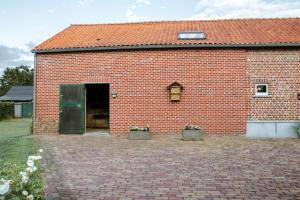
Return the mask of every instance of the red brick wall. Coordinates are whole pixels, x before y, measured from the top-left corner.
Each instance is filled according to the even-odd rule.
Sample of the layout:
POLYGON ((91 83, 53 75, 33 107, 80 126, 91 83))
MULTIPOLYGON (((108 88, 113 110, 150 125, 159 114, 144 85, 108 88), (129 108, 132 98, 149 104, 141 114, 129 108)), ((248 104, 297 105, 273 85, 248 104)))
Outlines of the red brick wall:
POLYGON ((36 134, 57 134, 59 114, 59 85, 95 82, 110 82, 111 91, 116 91, 118 95, 117 99, 110 99, 110 128, 112 134, 127 134, 130 126, 134 125, 143 126, 149 124, 154 134, 165 134, 180 133, 186 123, 200 125, 207 134, 241 134, 245 133, 247 114, 249 103, 249 80, 246 65, 246 51, 239 49, 214 49, 198 50, 192 49, 190 50, 156 50, 97 52, 73 53, 37 54, 36 120, 34 129, 36 134), (168 85, 176 81, 183 85, 184 89, 182 98, 180 102, 170 102, 167 89, 168 85))
POLYGON ((247 52, 247 66, 250 79, 251 96, 250 99, 250 108, 248 112, 248 119, 255 120, 300 120, 300 100, 297 100, 297 93, 300 92, 300 50, 253 50, 247 52), (270 97, 255 97, 255 82, 264 82, 268 83, 270 97))

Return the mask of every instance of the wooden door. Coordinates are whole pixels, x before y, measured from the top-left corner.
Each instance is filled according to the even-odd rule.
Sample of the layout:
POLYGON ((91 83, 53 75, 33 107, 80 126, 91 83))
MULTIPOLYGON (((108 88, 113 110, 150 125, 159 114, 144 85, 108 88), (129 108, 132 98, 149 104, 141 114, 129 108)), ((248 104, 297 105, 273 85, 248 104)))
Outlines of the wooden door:
POLYGON ((78 85, 61 85, 60 88, 60 99, 59 128, 59 132, 62 134, 83 134, 85 131, 85 89, 84 85, 80 84, 76 84, 78 85))

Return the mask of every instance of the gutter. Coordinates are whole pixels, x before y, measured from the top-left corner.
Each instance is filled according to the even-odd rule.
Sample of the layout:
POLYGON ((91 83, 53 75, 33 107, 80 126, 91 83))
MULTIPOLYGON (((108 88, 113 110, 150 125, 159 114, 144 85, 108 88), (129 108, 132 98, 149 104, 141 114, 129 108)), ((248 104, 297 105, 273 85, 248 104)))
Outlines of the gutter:
POLYGON ((71 48, 59 48, 55 49, 35 50, 30 51, 33 53, 48 53, 69 52, 74 52, 95 51, 102 51, 123 50, 133 50, 154 49, 172 49, 193 48, 257 48, 268 47, 266 48, 275 47, 300 47, 300 43, 259 43, 255 44, 185 44, 173 45, 175 44, 167 45, 147 45, 117 46, 95 47, 91 47, 83 48, 85 47, 71 48))

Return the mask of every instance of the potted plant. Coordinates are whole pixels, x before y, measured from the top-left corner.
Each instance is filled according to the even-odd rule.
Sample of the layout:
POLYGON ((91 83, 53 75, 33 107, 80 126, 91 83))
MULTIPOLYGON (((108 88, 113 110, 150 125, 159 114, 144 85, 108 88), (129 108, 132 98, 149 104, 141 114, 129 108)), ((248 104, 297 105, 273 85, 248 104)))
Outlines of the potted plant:
POLYGON ((182 140, 187 141, 196 141, 203 140, 203 129, 202 131, 201 127, 194 125, 187 125, 184 128, 183 132, 182 130, 182 140))
POLYGON ((128 137, 129 140, 150 140, 151 138, 150 127, 148 126, 144 127, 132 126, 130 129, 128 137))

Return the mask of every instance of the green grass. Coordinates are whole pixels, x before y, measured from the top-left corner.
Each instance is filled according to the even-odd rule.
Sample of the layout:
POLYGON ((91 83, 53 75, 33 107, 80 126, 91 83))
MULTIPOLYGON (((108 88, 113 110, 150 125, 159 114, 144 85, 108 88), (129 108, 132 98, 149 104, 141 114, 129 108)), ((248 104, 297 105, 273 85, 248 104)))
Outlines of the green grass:
POLYGON ((30 155, 34 154, 38 146, 37 140, 30 136, 30 133, 32 120, 27 118, 22 118, 20 119, 12 119, 8 120, 0 121, 0 159, 3 161, 8 162, 15 164, 22 164, 26 163, 27 157, 30 155))
POLYGON ((41 200, 39 199, 44 199, 44 182, 42 176, 42 169, 40 166, 40 161, 35 161, 35 163, 38 168, 35 172, 27 172, 30 180, 26 183, 22 183, 21 177, 19 173, 26 170, 27 164, 27 160, 29 155, 37 155, 39 146, 39 141, 30 135, 31 129, 32 120, 27 118, 23 118, 19 119, 12 119, 8 120, 0 121, 0 181, 2 177, 6 180, 12 180, 9 190, 10 191, 4 195, 6 196, 0 195, 0 200, 11 199, 21 199, 19 200, 27 199, 22 193, 25 189, 30 194, 34 195, 34 199, 41 200))

